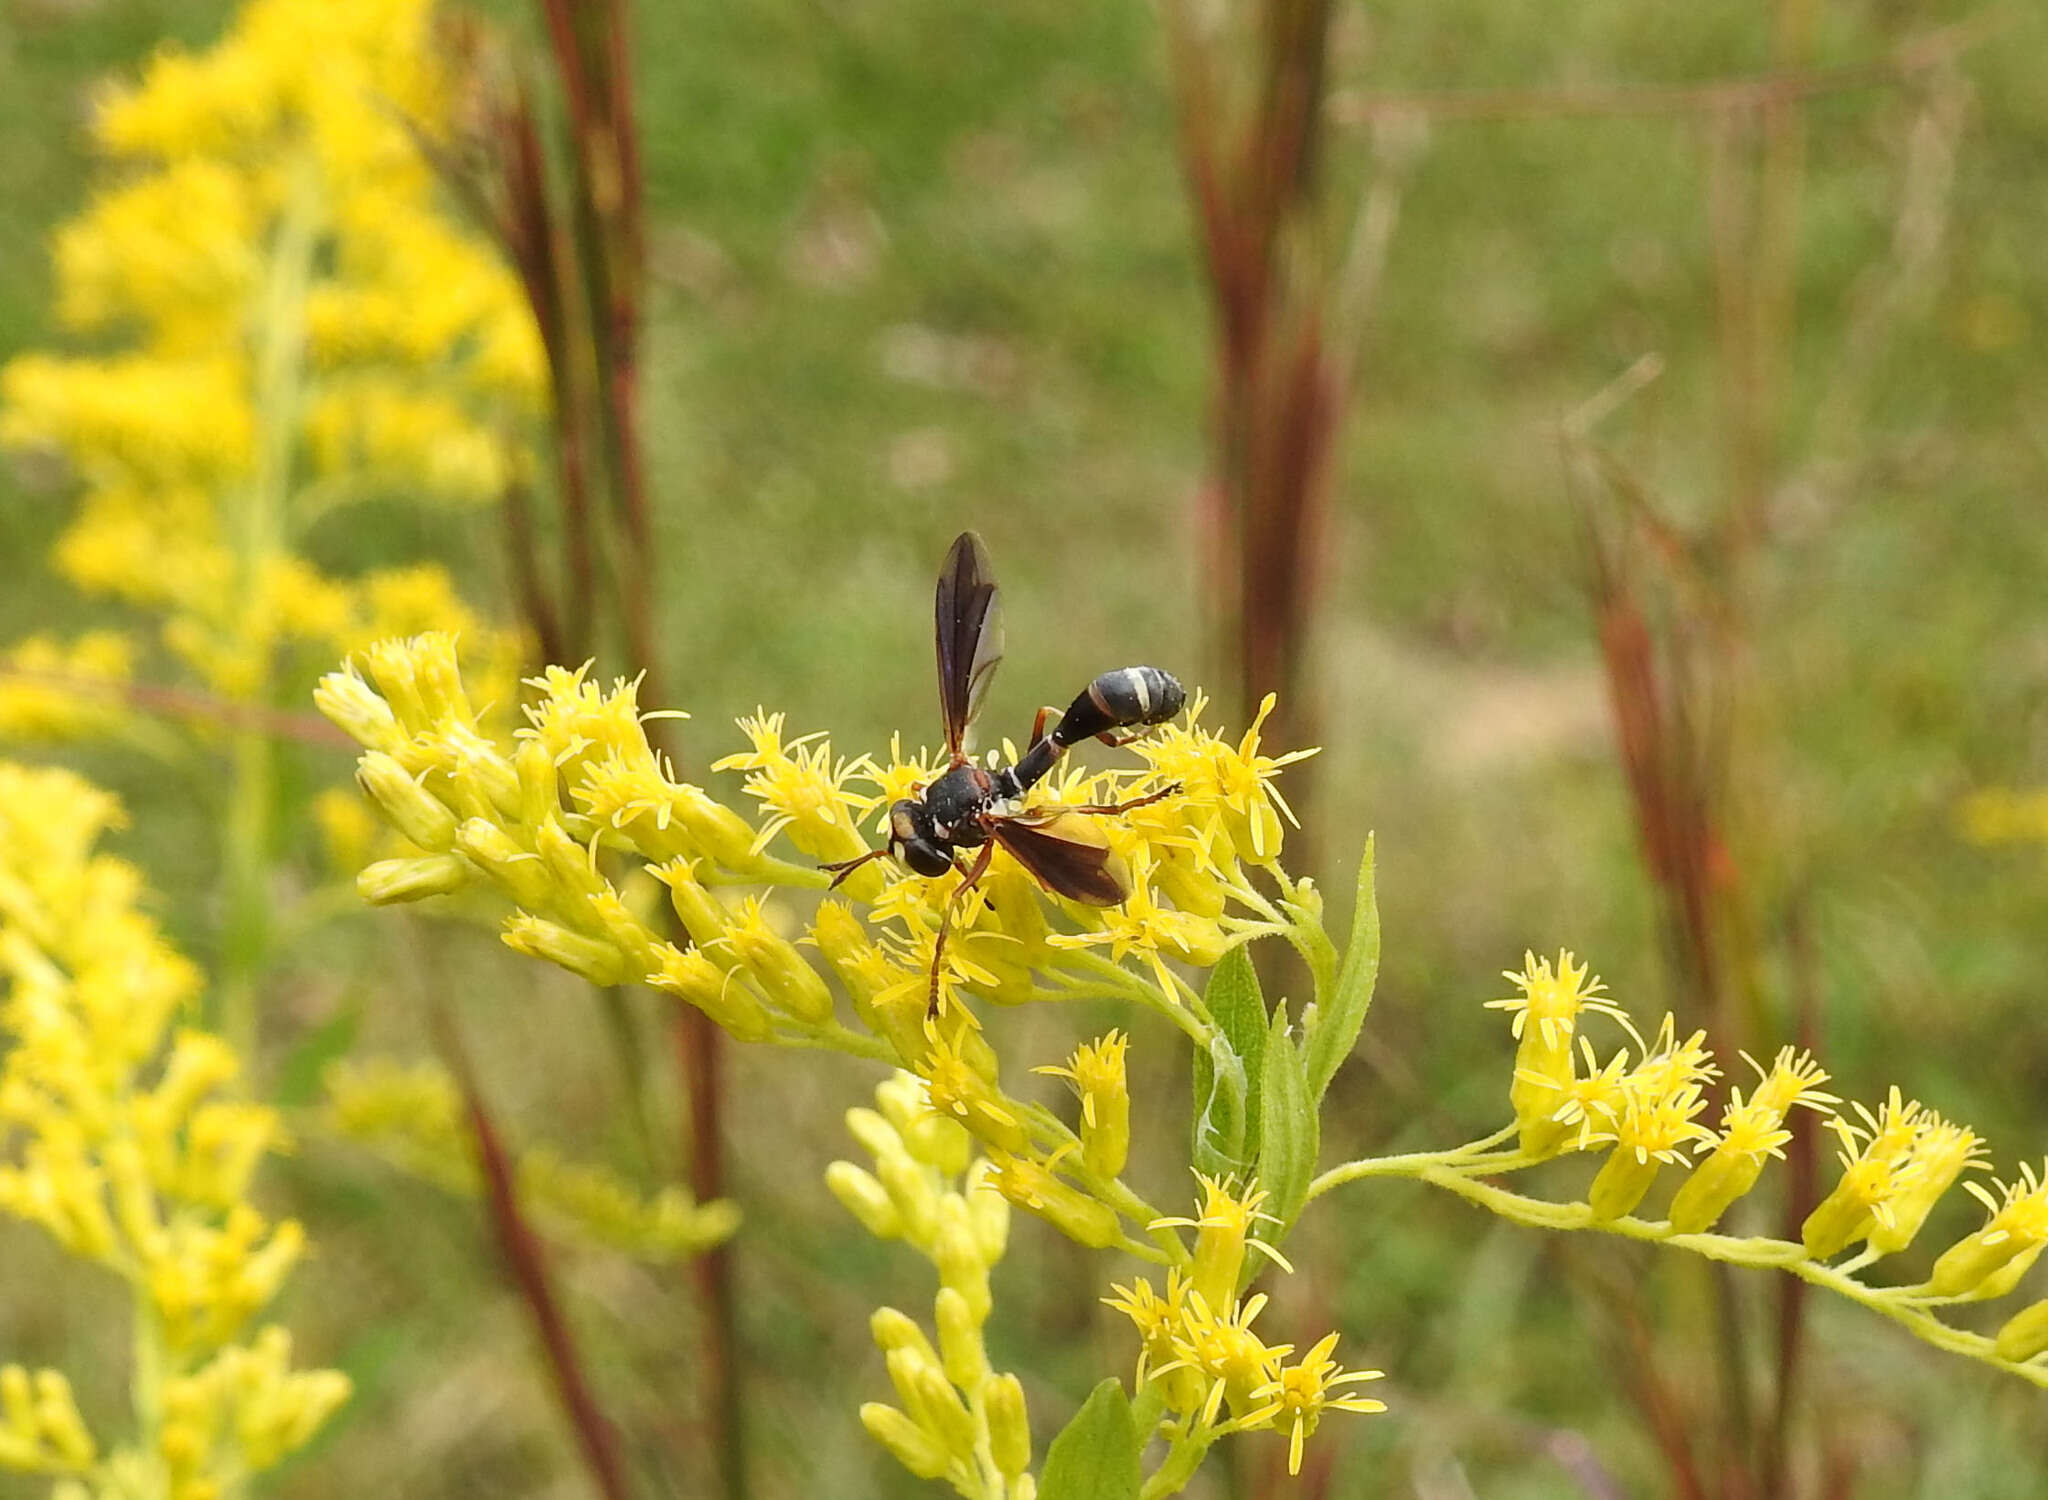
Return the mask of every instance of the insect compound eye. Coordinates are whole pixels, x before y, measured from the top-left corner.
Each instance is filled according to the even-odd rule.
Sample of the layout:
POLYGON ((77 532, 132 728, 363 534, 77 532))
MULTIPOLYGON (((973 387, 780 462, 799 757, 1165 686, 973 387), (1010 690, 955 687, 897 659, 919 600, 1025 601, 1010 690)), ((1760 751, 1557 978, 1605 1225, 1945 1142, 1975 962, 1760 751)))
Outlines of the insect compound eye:
POLYGON ((935 844, 923 839, 910 839, 903 844, 902 858, 916 873, 928 877, 942 876, 954 868, 951 858, 935 844))

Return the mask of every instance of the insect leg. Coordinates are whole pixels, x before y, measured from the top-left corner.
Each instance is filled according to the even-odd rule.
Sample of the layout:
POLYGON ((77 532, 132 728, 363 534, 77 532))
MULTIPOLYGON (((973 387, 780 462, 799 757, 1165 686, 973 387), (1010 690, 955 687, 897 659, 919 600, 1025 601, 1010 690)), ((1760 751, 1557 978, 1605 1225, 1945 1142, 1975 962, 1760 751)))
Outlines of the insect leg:
POLYGON ((992 862, 995 846, 992 841, 985 844, 965 877, 949 896, 935 943, 930 978, 927 1020, 937 1017, 940 1003, 939 976, 944 947, 957 909, 966 895, 986 873, 992 862))
POLYGON ((1151 793, 1114 804, 1093 804, 1069 806, 1054 805, 1047 810, 1055 810, 1062 814, 1117 815, 1158 802, 1177 794, 1183 790, 1181 783, 1174 783, 1151 793))
POLYGON ((847 860, 821 864, 818 868, 824 871, 834 872, 834 877, 827 889, 835 889, 856 870, 870 861, 884 856, 888 851, 884 848, 869 851, 860 856, 847 860))

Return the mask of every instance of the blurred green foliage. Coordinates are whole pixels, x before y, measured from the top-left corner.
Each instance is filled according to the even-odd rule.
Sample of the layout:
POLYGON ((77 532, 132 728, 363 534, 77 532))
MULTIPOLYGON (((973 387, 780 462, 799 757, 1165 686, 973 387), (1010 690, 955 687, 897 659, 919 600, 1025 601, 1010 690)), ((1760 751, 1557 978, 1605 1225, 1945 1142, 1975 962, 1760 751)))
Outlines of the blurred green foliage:
MULTIPOLYGON (((1104 665, 1150 659, 1206 678, 1187 504, 1202 475, 1210 325, 1173 147, 1160 36, 1145 5, 731 2, 641 6, 638 60, 652 227, 647 420, 686 754, 699 766, 736 745, 728 720, 763 703, 851 745, 936 738, 927 619, 932 568, 961 526, 987 534, 1009 595, 1010 652, 990 716, 1011 733, 1104 665)), ((1576 947, 1641 1014, 1672 993, 1613 755, 1554 429, 1558 416, 1652 349, 1669 372, 1609 429, 1676 516, 1712 513, 1724 463, 1705 135, 1695 119, 1660 116, 1437 123, 1406 195, 1350 426, 1317 646, 1328 733, 1314 818, 1333 891, 1367 827, 1378 829, 1386 963, 1364 1055, 1334 1086, 1336 1145, 1446 1144, 1496 1122, 1507 1041, 1479 1008, 1524 948, 1576 947)), ((2048 1136, 2048 869, 2039 850, 1964 845, 1953 812, 1970 788, 2048 781, 2048 255, 2048 12, 2020 6, 1961 65, 1968 100, 1935 256, 1868 359, 1844 353, 1844 333, 1893 244, 1914 89, 1868 86, 1811 102, 1782 438, 1777 538, 1749 599, 1766 730, 1744 772, 1774 786, 1779 858, 1808 894, 1827 1060, 1852 1097, 1896 1083, 1986 1133, 2006 1167, 2048 1136), (1847 451, 1815 453, 1815 415, 1848 373, 1865 382, 1868 415, 1847 451)), ((1299 1252, 1353 1353, 1391 1371, 1391 1415, 1351 1431, 1327 1493, 1575 1497, 1573 1434, 1634 1494, 1664 1493, 1657 1454, 1621 1397, 1602 1282, 1653 1282, 1668 1378, 1707 1385, 1710 1311, 1690 1273, 1624 1249, 1547 1245, 1405 1186, 1357 1190, 1306 1229, 1299 1252)), ((319 1246, 290 1317, 353 1372, 363 1395, 280 1493, 543 1494, 577 1484, 517 1307, 480 1274, 489 1250, 468 1209, 311 1142, 289 1184, 319 1246)), ((864 1319, 916 1273, 843 1222, 817 1182, 862 1075, 736 1055, 733 1139, 758 1494, 908 1494, 852 1415, 881 1380, 864 1319)), ((381 1043, 418 1037, 423 993, 463 993, 510 1118, 541 1109, 626 1161, 660 1148, 674 1100, 637 1136, 585 997, 474 940, 375 918, 321 938, 275 983, 273 1077, 349 1015, 381 1043)), ((1769 67, 1769 22, 1755 6, 1445 4, 1345 10, 1332 65, 1337 86, 1428 89, 1686 82, 1769 67)), ((168 36, 205 39, 225 12, 214 0, 6 0, 0 40, 0 358, 54 340, 44 233, 79 201, 91 84, 168 36)), ((1951 1363, 1849 1309, 1821 1308, 1809 1354, 1819 1418, 1862 1461, 1856 1495, 2022 1497, 2048 1493, 2039 1393, 1951 1363)), ((1077 1251, 1027 1233, 998 1289, 995 1359, 1026 1374, 1041 1440, 1129 1339, 1101 1316, 1077 1251)), ((687 1299, 682 1283, 592 1260, 574 1269, 612 1412, 629 1431, 688 1430, 687 1299)), ((39 563, 63 510, 62 486, 24 466, 0 475, 0 639, 80 607, 39 563)), ((175 775, 91 755, 135 813, 129 844, 162 889, 209 889, 175 775)), ((488 526, 393 511, 316 540, 340 562, 436 548, 491 587, 499 557, 488 526)), ((39 1256, 12 1237, 3 1322, 21 1351, 106 1337, 104 1308, 36 1299, 39 1256)), ((1817 62, 1858 63, 1966 9, 1862 2, 1825 10, 1817 62)), ((1170 1038, 1140 1029, 1132 1068, 1181 1089, 1170 1038)), ((1336 129, 1332 176, 1354 181, 1362 143, 1336 129)), ((210 929, 198 907, 165 913, 182 938, 210 929)))

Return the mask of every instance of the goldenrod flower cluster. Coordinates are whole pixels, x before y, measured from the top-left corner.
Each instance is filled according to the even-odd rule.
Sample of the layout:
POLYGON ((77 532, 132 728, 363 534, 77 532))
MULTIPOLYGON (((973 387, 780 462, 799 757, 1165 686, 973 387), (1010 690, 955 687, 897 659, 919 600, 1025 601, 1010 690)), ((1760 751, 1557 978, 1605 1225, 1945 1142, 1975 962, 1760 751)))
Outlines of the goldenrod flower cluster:
MULTIPOLYGON (((944 766, 929 753, 843 756, 819 735, 789 735, 783 715, 761 712, 739 721, 749 747, 711 766, 740 776, 752 818, 678 775, 649 741, 636 684, 553 667, 530 681, 525 726, 506 740, 483 724, 446 635, 378 643, 320 685, 317 705, 365 747, 358 778, 410 851, 365 868, 358 889, 373 903, 491 890, 511 903, 504 942, 600 985, 642 981, 699 1008, 738 1039, 841 1049, 904 1068, 878 1115, 857 1114, 856 1131, 879 1159, 875 1173, 835 1166, 832 1186, 875 1232, 923 1242, 934 1229, 914 1205, 948 1202, 932 1173, 964 1171, 969 1141, 981 1152, 970 1197, 1007 1199, 1089 1247, 1123 1249, 1179 1272, 1211 1255, 1120 1181, 1133 1134, 1124 1031, 1111 1031, 1045 1071, 1065 1077, 1079 1100, 1075 1124, 1003 1088, 1001 1059, 981 1030, 976 1007, 1093 997, 1123 1000, 1163 1016, 1224 1070, 1242 1106, 1255 1049, 1292 1081, 1293 1108, 1276 1108, 1264 1158, 1238 1133, 1246 1180, 1269 1157, 1288 1173, 1286 1217, 1299 1210, 1312 1161, 1312 1106, 1362 1021, 1374 958, 1338 965, 1315 888, 1280 868, 1288 813, 1272 781, 1294 757, 1264 754, 1257 724, 1233 741, 1201 728, 1202 704, 1135 745, 1135 768, 1090 772, 1071 761, 1035 790, 1031 807, 1069 839, 1095 841, 1131 895, 1117 908, 1086 907, 1052 895, 1005 851, 957 907, 942 952, 938 932, 960 877, 924 878, 888 860, 862 865, 827 899, 818 865, 866 853, 879 810, 922 789, 944 766), (1185 971, 1212 966, 1258 936, 1284 936, 1309 959, 1319 1001, 1294 1029, 1254 996, 1222 1021, 1185 971), (1058 808, 1121 803, 1170 786, 1174 794, 1119 815, 1058 814, 1058 808), (655 878, 673 915, 667 922, 640 899, 641 871, 655 878)), ((1023 1468, 974 1467, 974 1393, 956 1382, 950 1398, 868 1421, 914 1471, 951 1474, 965 1493, 1015 1494, 1023 1468)), ((1230 1421, 1289 1430, 1297 1452, 1323 1409, 1346 1404, 1326 1339, 1300 1361, 1265 1360, 1230 1421)), ((1203 1388, 1194 1410, 1160 1414, 1194 1455, 1226 1431, 1203 1388)), ((1216 1317, 1243 1317, 1239 1286, 1216 1284, 1200 1304, 1216 1317)), ((891 1321, 892 1370, 917 1352, 891 1321)), ((974 1309, 978 1295, 964 1282, 952 1289, 974 1309)))
POLYGON ((1037 1488, 1031 1472, 1032 1443, 1022 1387, 1016 1375, 992 1369, 982 1332, 993 1305, 989 1273, 1005 1253, 1009 1227, 1009 1203, 991 1184, 991 1163, 972 1157, 972 1141, 964 1128, 928 1107, 920 1080, 900 1071, 876 1088, 877 1109, 854 1108, 846 1114, 848 1129, 874 1160, 872 1172, 845 1160, 832 1163, 825 1176, 832 1193, 878 1238, 903 1240, 932 1262, 940 1283, 933 1303, 937 1343, 908 1315, 888 1306, 877 1310, 870 1323, 899 1404, 867 1403, 859 1413, 865 1428, 914 1474, 927 1479, 944 1478, 967 1500, 1032 1500, 1037 1488))
POLYGON ((0 1465, 77 1477, 94 1491, 203 1500, 302 1445, 348 1394, 348 1380, 336 1371, 290 1372, 285 1331, 268 1327, 239 1342, 303 1253, 304 1235, 295 1221, 272 1223, 248 1200, 253 1173, 283 1135, 276 1113, 233 1093, 239 1061, 218 1038, 179 1025, 199 989, 199 976, 138 909, 139 881, 132 867, 93 848, 121 816, 114 799, 67 772, 0 764, 0 1021, 8 1046, 0 1072, 0 1210, 40 1226, 70 1253, 111 1270, 134 1288, 138 1349, 153 1351, 137 1375, 138 1440, 109 1455, 83 1425, 61 1374, 0 1370, 0 1465), (143 1487, 121 1488, 114 1475, 144 1476, 143 1487))
POLYGON ((1173 1419, 1161 1429, 1171 1445, 1167 1464, 1192 1468, 1216 1439, 1234 1432, 1272 1429, 1289 1433, 1289 1473, 1299 1473, 1305 1444, 1325 1411, 1384 1412, 1383 1402, 1344 1393, 1344 1387, 1383 1378, 1379 1370, 1342 1371, 1332 1357, 1339 1335, 1329 1332, 1292 1364, 1293 1344, 1267 1345, 1252 1326, 1269 1299, 1262 1293, 1242 1298, 1247 1251, 1255 1249, 1285 1268, 1285 1258, 1253 1234, 1266 1193, 1256 1188, 1239 1190, 1197 1173, 1204 1197, 1199 1218, 1161 1219, 1154 1227, 1192 1227, 1198 1236, 1191 1266, 1167 1271, 1163 1296, 1144 1278, 1114 1289, 1116 1296, 1104 1301, 1131 1319, 1141 1339, 1136 1380, 1140 1392, 1155 1382, 1173 1419))
MULTIPOLYGON (((739 1224, 739 1210, 725 1199, 699 1205, 681 1185, 667 1184, 650 1198, 604 1167, 567 1161, 548 1147, 536 1147, 516 1155, 515 1179, 521 1204, 551 1236, 658 1264, 697 1254, 730 1237, 739 1224)), ((467 1197, 481 1194, 483 1184, 474 1157, 474 1136, 464 1122, 462 1100, 453 1079, 435 1065, 375 1058, 334 1064, 327 1072, 327 1122, 337 1135, 360 1143, 405 1172, 467 1197)))
MULTIPOLYGON (((496 500, 526 460, 522 437, 548 401, 542 346, 517 282, 485 241, 443 210, 415 134, 443 134, 457 87, 437 58, 427 0, 252 0, 220 43, 202 53, 160 52, 138 82, 102 97, 93 119, 96 142, 113 169, 84 212, 56 235, 59 313, 103 353, 22 355, 0 371, 0 444, 61 454, 84 492, 79 515, 57 544, 56 565, 76 586, 162 616, 164 645, 212 692, 242 700, 267 697, 280 649, 296 646, 324 660, 390 633, 453 628, 496 655, 509 693, 516 643, 481 629, 439 568, 397 568, 346 581, 325 575, 305 557, 304 534, 340 504, 384 494, 473 504, 496 500)), ((37 708, 54 686, 25 679, 0 684, 0 729, 78 733, 76 718, 37 708)), ((37 648, 13 666, 49 666, 84 687, 128 672, 97 642, 37 648)))
POLYGON ((2048 1174, 2022 1163, 2015 1178, 1992 1187, 1964 1182, 1990 1215, 1983 1226, 1942 1251, 1924 1281, 1879 1286, 1858 1277, 1864 1267, 1909 1249, 1943 1196, 1987 1158, 1977 1134, 1893 1090, 1875 1110, 1857 1102, 1850 1117, 1836 1112, 1840 1099, 1821 1090, 1829 1076, 1810 1055, 1784 1047, 1767 1068, 1746 1058, 1757 1079, 1752 1089, 1730 1088, 1716 1128, 1707 1122, 1704 1087, 1719 1075, 1701 1031, 1681 1040, 1669 1015, 1648 1043, 1596 979, 1567 952, 1553 964, 1530 955, 1521 971, 1507 973, 1520 993, 1489 1004, 1512 1011, 1520 1048, 1509 1096, 1515 1123, 1470 1148, 1335 1169, 1330 1181, 1397 1173, 1420 1176, 1520 1222, 1556 1228, 1596 1228, 1675 1245, 1731 1262, 1784 1269, 1878 1309, 1932 1343, 2006 1367, 2048 1386, 2048 1301, 2012 1316, 1992 1339, 1942 1323, 1933 1310, 1949 1303, 1996 1299, 2014 1291, 2048 1244, 2048 1174), (1798 1243, 1709 1232, 1758 1181, 1765 1164, 1792 1139, 1787 1118, 1795 1107, 1815 1111, 1838 1141, 1839 1179, 1804 1221, 1798 1243), (1582 1201, 1564 1206, 1514 1194, 1482 1180, 1572 1152, 1605 1153, 1582 1201), (1578 1027, 1591 1014, 1612 1019, 1631 1042, 1604 1061, 1578 1027), (1637 1213, 1666 1167, 1680 1176, 1660 1216, 1637 1213), (1512 1135, 1519 1149, 1491 1150, 1512 1135))

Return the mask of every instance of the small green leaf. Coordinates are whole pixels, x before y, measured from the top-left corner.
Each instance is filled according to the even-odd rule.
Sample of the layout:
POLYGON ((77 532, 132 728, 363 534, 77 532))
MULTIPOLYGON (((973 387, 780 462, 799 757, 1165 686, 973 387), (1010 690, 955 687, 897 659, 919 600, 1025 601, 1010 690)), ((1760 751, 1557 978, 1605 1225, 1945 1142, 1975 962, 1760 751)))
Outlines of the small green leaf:
POLYGON ((1249 1167, 1253 1153, 1246 1148, 1247 1093, 1250 1086, 1245 1065, 1223 1034, 1212 1035, 1208 1051, 1194 1053, 1194 1100, 1195 1112, 1191 1160, 1196 1169, 1215 1178, 1242 1173, 1249 1167))
POLYGON ((1129 1402, 1118 1380, 1111 1378, 1100 1383, 1067 1426, 1052 1441, 1038 1486, 1039 1500, 1134 1500, 1140 1491, 1143 1436, 1138 1431, 1129 1402))
POLYGON ((1204 993, 1204 1004, 1235 1055, 1242 1061, 1248 1087, 1243 1153, 1246 1162, 1256 1157, 1259 1148, 1261 1109, 1259 1095, 1268 1015, 1258 976, 1244 945, 1231 949, 1213 969, 1204 993))
POLYGON ((1285 1005, 1276 1009, 1264 1053, 1260 1092, 1263 1100, 1262 1140, 1258 1160, 1258 1184, 1269 1195, 1262 1208, 1280 1221, 1273 1240, 1283 1237, 1303 1208, 1320 1149, 1317 1103, 1311 1098, 1303 1055, 1288 1035, 1285 1005))
POLYGON ((1310 1098, 1318 1106, 1334 1074, 1355 1045, 1372 1002, 1380 962, 1381 934, 1375 887, 1375 845, 1368 836, 1359 871, 1351 940, 1330 995, 1323 997, 1306 1040, 1306 1072, 1310 1098))

